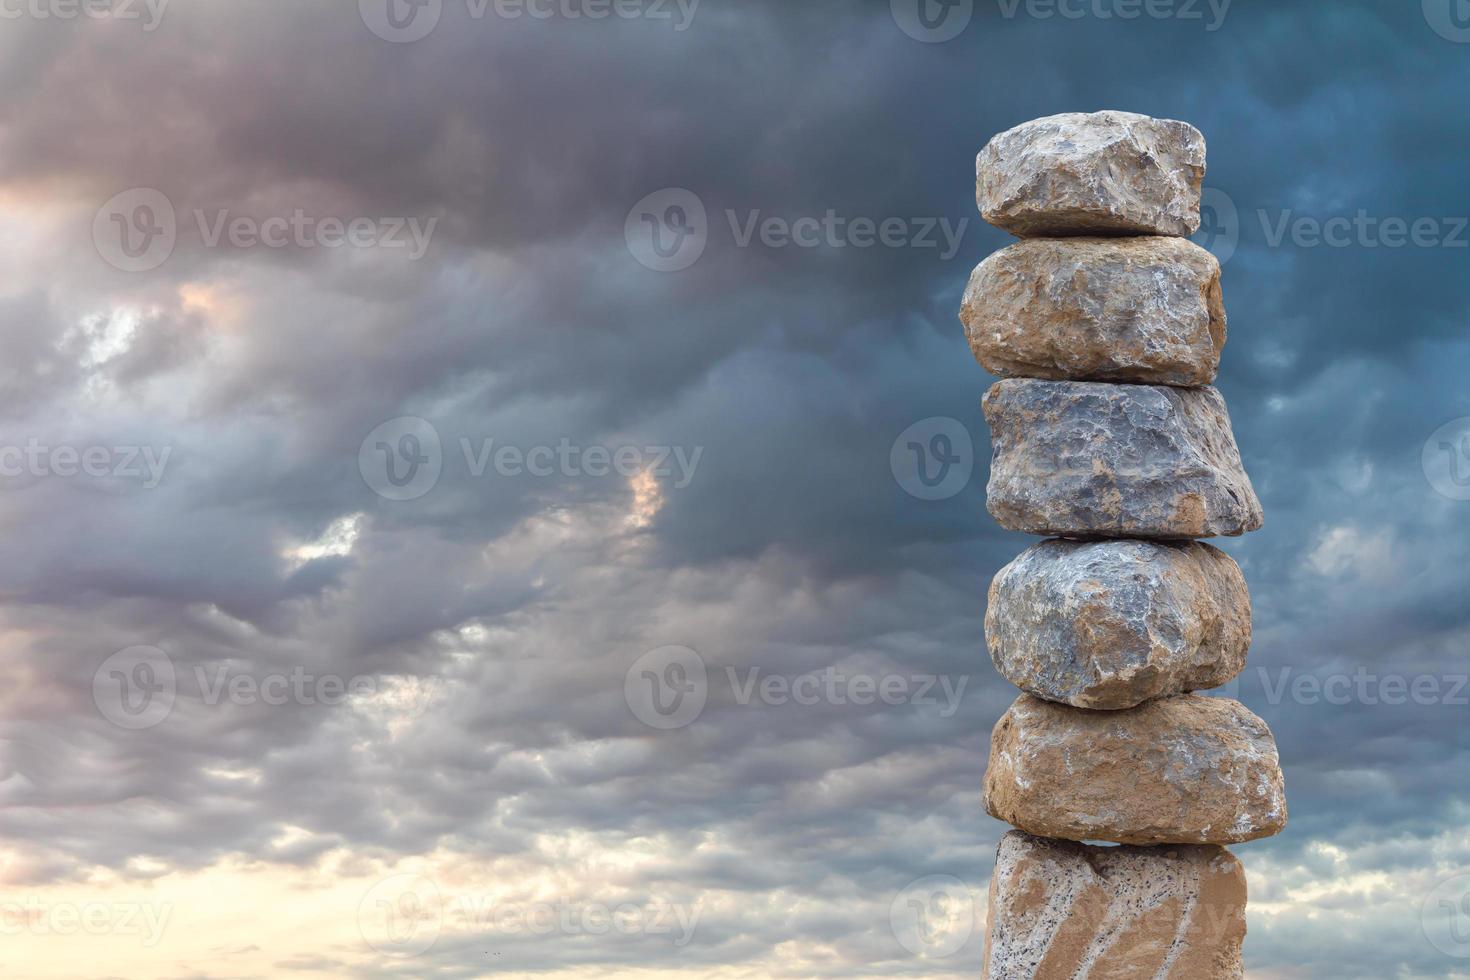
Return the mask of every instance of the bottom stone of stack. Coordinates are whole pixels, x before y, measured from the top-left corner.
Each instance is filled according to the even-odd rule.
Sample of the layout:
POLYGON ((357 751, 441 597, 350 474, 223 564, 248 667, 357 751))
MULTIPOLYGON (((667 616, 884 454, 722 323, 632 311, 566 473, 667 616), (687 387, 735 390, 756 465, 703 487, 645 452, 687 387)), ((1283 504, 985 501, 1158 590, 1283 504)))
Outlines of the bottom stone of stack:
POLYGON ((983 975, 990 980, 1137 980, 1241 980, 1241 949, 1245 934, 1246 883, 1242 866, 1229 852, 1215 845, 1137 846, 1094 846, 1009 832, 1001 842, 991 883, 983 975))

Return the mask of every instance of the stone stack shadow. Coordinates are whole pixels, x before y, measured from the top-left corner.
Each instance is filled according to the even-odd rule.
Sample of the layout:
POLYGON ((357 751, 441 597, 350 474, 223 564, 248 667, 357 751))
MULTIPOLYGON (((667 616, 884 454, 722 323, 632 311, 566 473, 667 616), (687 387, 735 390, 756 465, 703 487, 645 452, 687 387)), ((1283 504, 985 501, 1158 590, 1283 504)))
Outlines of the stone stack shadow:
POLYGON ((1239 535, 1262 526, 1262 509, 1242 465, 1223 397, 1212 387, 1227 334, 1218 261, 1185 237, 1198 230, 1205 138, 1188 123, 1106 111, 1064 114, 1028 122, 993 138, 977 158, 978 205, 987 221, 1023 239, 986 259, 972 274, 960 315, 975 356, 999 380, 983 398, 993 443, 988 510, 1007 529, 1047 536, 1000 571, 990 586, 985 638, 997 670, 1024 692, 995 726, 983 795, 988 812, 1019 829, 1002 839, 991 884, 984 974, 995 980, 1069 980, 1076 977, 1239 980, 1247 888, 1241 864, 1222 846, 1279 834, 1288 816, 1275 741, 1266 725, 1237 701, 1193 693, 1227 684, 1243 671, 1251 638, 1250 597, 1237 563, 1199 538, 1239 535))

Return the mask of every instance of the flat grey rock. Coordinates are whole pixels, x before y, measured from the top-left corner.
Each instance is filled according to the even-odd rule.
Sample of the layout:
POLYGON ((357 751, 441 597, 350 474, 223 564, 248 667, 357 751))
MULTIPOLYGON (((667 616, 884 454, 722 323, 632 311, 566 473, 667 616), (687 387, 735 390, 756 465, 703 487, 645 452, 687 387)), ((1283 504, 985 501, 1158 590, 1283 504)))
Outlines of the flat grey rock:
POLYGON ((1173 539, 1239 535, 1260 528, 1263 519, 1260 504, 1242 465, 1223 399, 1215 389, 1011 379, 998 382, 986 393, 982 406, 992 433, 993 457, 986 501, 991 515, 1007 529, 1048 536, 1173 539))
POLYGON ((1029 239, 993 254, 973 270, 960 316, 975 357, 993 374, 1002 377, 1108 381, 1189 386, 1209 385, 1215 378, 1227 332, 1218 261, 1208 251, 1184 239, 1148 236, 1132 238, 1029 239))
POLYGON ((1096 710, 1127 709, 1154 698, 1213 688, 1227 683, 1244 669, 1251 638, 1251 609, 1247 587, 1239 567, 1228 555, 1204 543, 1121 540, 1086 542, 1049 539, 1028 549, 996 575, 990 587, 985 629, 990 655, 1000 673, 1016 687, 1043 699, 1096 710))
POLYGON ((1187 123, 1114 110, 1091 113, 1064 113, 1024 123, 993 137, 977 157, 977 199, 982 215, 992 224, 1021 237, 1115 234, 1151 234, 1189 237, 1199 229, 1201 188, 1206 166, 1206 142, 1199 131, 1187 123))

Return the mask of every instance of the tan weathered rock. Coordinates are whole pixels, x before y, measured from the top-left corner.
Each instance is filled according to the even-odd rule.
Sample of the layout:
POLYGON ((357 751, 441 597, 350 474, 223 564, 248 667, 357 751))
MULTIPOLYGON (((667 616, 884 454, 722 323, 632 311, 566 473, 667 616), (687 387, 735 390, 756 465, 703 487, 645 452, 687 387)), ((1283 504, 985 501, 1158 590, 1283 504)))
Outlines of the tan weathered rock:
POLYGON ((990 587, 984 627, 990 653, 999 673, 1017 687, 1041 698, 1088 709, 1113 710, 1131 708, 1149 699, 1221 686, 1243 671, 1251 639, 1251 610, 1248 590, 1240 569, 1228 555, 1206 544, 1122 540, 1089 542, 1050 540, 1029 548, 996 575, 990 587))
POLYGON ((1274 835, 1282 830, 1288 816, 1275 740, 1265 723, 1236 701, 1193 695, 1157 699, 1125 711, 1091 712, 1022 695, 994 727, 984 794, 988 813, 1034 835, 1080 841, 1098 840, 1129 844, 1232 844, 1274 835))
POLYGON ((974 355, 993 374, 1006 377, 1129 382, 1187 386, 1206 386, 1214 380, 1228 331, 1221 291, 1219 262, 1208 251, 1184 239, 1150 236, 1133 238, 1030 239, 992 254, 973 271, 960 314, 974 355))
POLYGON ((1199 230, 1201 186, 1205 172, 1206 148, 1202 134, 1187 123, 1116 111, 1066 113, 1029 121, 993 137, 977 157, 977 200, 983 216, 989 223, 1022 237, 1111 234, 1154 234, 1187 237, 1199 230))
POLYGON ((991 515, 1007 529, 1048 536, 1150 538, 1202 538, 1251 532, 1263 524, 1260 503, 1242 466, 1223 399, 1215 389, 1011 379, 993 385, 982 402, 992 435, 993 457, 986 501, 991 515))
POLYGON ((1133 980, 1239 980, 1242 976, 1241 949, 1246 931, 1247 884, 1241 863, 1225 849, 1205 844, 1164 847, 1100 847, 1040 838, 1013 831, 1002 837, 991 882, 983 975, 990 980, 1133 980))

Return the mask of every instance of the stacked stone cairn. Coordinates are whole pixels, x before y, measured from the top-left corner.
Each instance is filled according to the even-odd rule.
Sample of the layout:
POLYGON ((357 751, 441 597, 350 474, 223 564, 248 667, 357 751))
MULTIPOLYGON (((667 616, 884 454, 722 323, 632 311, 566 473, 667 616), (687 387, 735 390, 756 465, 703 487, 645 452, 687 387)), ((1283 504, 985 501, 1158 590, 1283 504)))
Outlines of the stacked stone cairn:
POLYGON ((1019 829, 1002 838, 991 886, 984 974, 994 980, 1205 979, 1240 978, 1247 889, 1241 864, 1223 847, 1280 833, 1288 813, 1275 741, 1266 725, 1237 701, 1192 693, 1224 685, 1243 671, 1251 634, 1249 595, 1241 571, 1229 556, 1198 539, 1249 532, 1262 526, 1262 510, 1241 462, 1224 401, 1212 386, 1227 332, 1217 259, 1185 238, 1198 229, 1205 140, 1191 125, 1121 112, 1069 113, 1028 122, 993 138, 977 158, 978 201, 985 220, 1023 239, 984 260, 970 279, 961 316, 973 352, 998 381, 983 398, 994 444, 988 510, 1007 529, 1047 536, 999 572, 991 585, 984 631, 998 672, 1024 692, 994 728, 984 794, 987 812, 1019 829))

